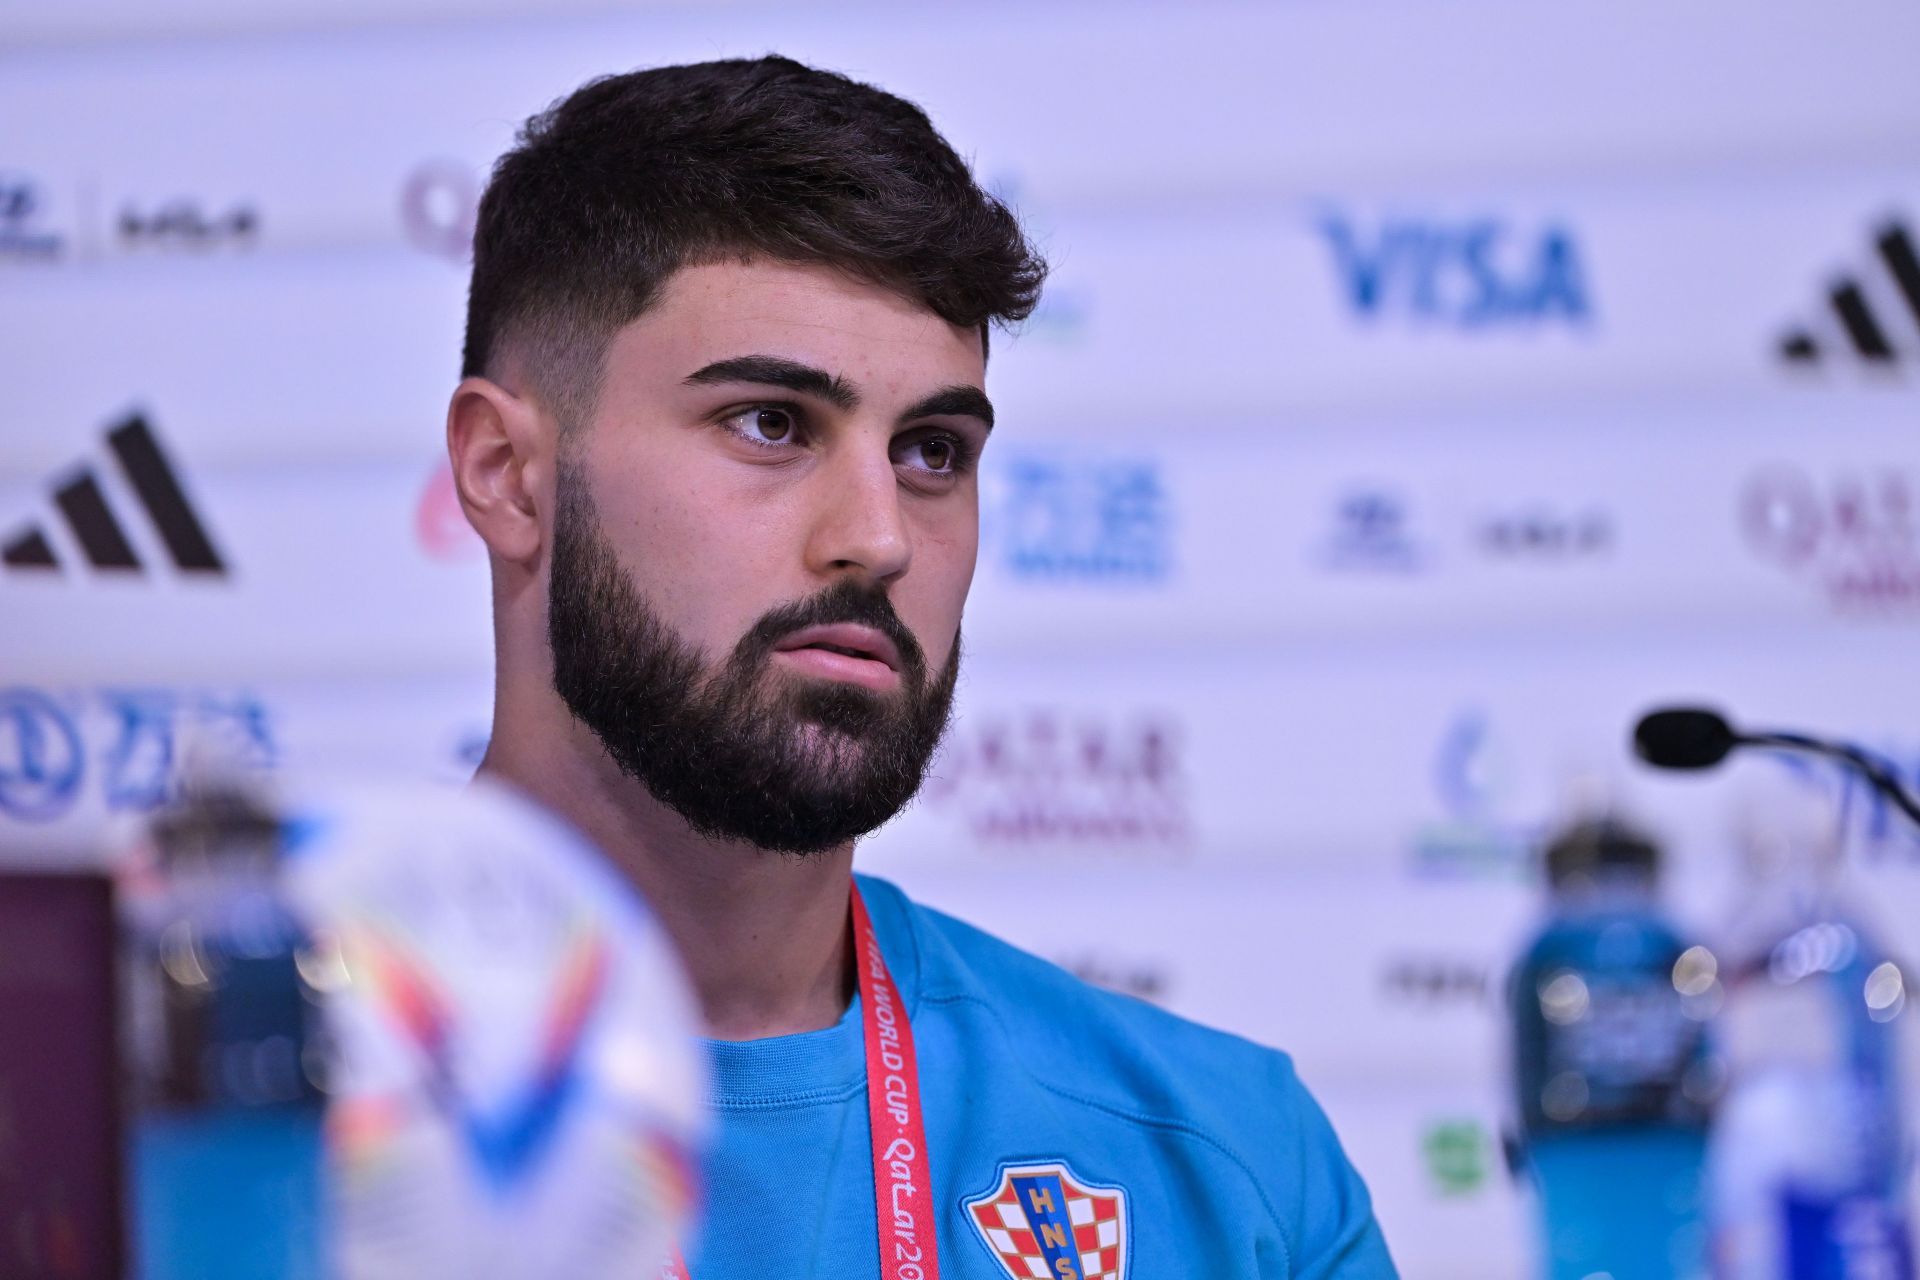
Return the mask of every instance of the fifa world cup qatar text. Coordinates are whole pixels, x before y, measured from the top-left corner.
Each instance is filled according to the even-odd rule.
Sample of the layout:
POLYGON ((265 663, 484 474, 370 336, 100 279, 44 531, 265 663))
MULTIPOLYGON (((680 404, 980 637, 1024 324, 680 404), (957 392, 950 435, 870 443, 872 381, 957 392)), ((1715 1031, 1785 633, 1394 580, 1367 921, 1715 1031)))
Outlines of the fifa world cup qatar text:
POLYGON ((577 826, 646 898, 683 958, 708 1032, 717 1125, 703 1225, 664 1266, 707 1280, 802 1274, 993 1280, 1201 1274, 1367 1280, 1395 1274, 1364 1185, 1285 1055, 1106 994, 852 870, 855 842, 911 801, 945 726, 960 666, 963 612, 978 550, 978 482, 997 415, 986 390, 991 331, 1033 311, 1046 271, 1011 211, 985 191, 919 108, 880 89, 778 57, 651 69, 592 81, 531 120, 496 168, 478 209, 463 374, 447 413, 448 448, 460 504, 490 555, 497 677, 493 731, 481 773, 530 795, 577 826))

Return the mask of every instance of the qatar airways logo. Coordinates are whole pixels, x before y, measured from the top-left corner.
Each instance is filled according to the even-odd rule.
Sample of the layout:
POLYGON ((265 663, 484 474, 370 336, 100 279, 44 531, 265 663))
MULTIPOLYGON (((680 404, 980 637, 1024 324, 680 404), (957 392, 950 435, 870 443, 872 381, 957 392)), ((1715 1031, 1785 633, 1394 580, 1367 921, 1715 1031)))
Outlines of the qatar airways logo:
POLYGON ((1909 615, 1920 609, 1920 523, 1916 522, 1915 481, 1909 472, 1894 467, 1864 468, 1818 476, 1801 468, 1778 466, 1754 474, 1741 494, 1738 516, 1748 544, 1759 558, 1819 589, 1835 612, 1863 615, 1909 615))
POLYGON ((1188 787, 1182 763, 1182 732, 1173 717, 1156 711, 1127 716, 1104 712, 1075 713, 1044 707, 1021 712, 970 717, 955 725, 922 795, 930 811, 957 816, 977 844, 1002 848, 1067 848, 1168 851, 1183 848, 1189 840, 1188 787))

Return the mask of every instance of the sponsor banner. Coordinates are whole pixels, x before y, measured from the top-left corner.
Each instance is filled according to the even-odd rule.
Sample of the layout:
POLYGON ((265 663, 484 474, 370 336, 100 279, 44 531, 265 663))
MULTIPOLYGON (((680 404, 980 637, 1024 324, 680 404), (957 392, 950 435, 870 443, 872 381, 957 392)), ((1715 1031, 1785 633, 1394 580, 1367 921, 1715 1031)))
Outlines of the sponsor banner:
POLYGON ((244 196, 225 193, 214 198, 177 194, 161 197, 125 195, 103 207, 96 182, 81 180, 63 188, 52 186, 37 173, 10 168, 0 172, 0 265, 38 267, 100 260, 105 257, 177 254, 195 256, 251 250, 261 238, 262 217, 258 203, 244 196))
POLYGON ((1146 999, 1175 1013, 1289 1051, 1306 1079, 1336 1079, 1352 1089, 1389 1089, 1414 1074, 1435 1084, 1466 1084, 1503 1079, 1507 1051, 1502 1008, 1505 974, 1540 912, 1530 886, 1483 884, 1432 885, 1395 877, 1305 874, 1283 868, 1251 869, 1137 866, 1095 876, 1056 864, 1023 868, 1020 893, 1007 894, 1005 878, 977 869, 903 872, 895 878, 910 895, 1094 981, 1146 999))
POLYGON ((592 76, 632 66, 780 51, 872 80, 918 101, 984 171, 1024 174, 1036 200, 1101 207, 1405 182, 1444 173, 1561 173, 1596 156, 1666 172, 1715 159, 1911 156, 1920 109, 1902 51, 1920 43, 1920 18, 1894 1, 1774 15, 1764 24, 1725 0, 1676 13, 1650 5, 1578 9, 1483 3, 1470 14, 1396 5, 1394 39, 1362 12, 1139 9, 1103 15, 1097 59, 1089 60, 1084 17, 1074 11, 931 15, 885 25, 824 21, 822 15, 678 10, 566 17, 517 3, 487 5, 494 15, 538 12, 537 22, 416 23, 406 16, 447 16, 440 0, 374 7, 240 9, 204 1, 171 19, 123 3, 73 16, 8 14, 0 44, 112 34, 113 44, 16 56, 0 81, 0 112, 12 120, 58 122, 10 141, 11 160, 86 207, 72 236, 111 244, 122 213, 188 205, 192 240, 249 207, 259 244, 307 245, 399 237, 401 183, 422 164, 452 162, 482 173, 523 118, 592 76), (255 30, 251 40, 204 41, 183 58, 175 41, 128 45, 125 35, 175 27, 186 31, 255 30), (1780 67, 1792 67, 1793 94, 1780 93, 1780 67), (329 28, 324 40, 300 29, 312 19, 329 28))
POLYGON ((209 768, 240 773, 273 788, 296 790, 337 780, 465 780, 484 753, 491 707, 490 681, 484 678, 342 683, 257 683, 215 678, 193 684, 127 680, 96 683, 0 683, 0 865, 92 865, 104 860, 139 820, 177 795, 182 773, 209 768))
MULTIPOLYGON (((858 862, 924 900, 1113 989, 1295 1053, 1307 1076, 1387 1089, 1416 1063, 1422 1080, 1463 1084, 1501 1078, 1506 1057, 1504 987, 1510 965, 1541 918, 1544 902, 1529 852, 1551 822, 1487 797, 1478 816, 1457 817, 1395 768, 1391 748, 1344 764, 1349 773, 1304 792, 1285 777, 1312 772, 1313 749, 1275 749, 1225 780, 1202 776, 1233 763, 1187 755, 1179 791, 1193 831, 1259 825, 1260 847, 1237 859, 1207 846, 1155 847, 1152 831, 1121 832, 1117 788, 1069 782, 1042 766, 1027 791, 1026 812, 1058 816, 1055 828, 942 841, 953 771, 943 770, 917 808, 862 846, 858 862), (1227 813, 1223 784, 1251 791, 1227 813)), ((0 688, 0 863, 98 863, 136 821, 176 795, 180 771, 213 764, 246 772, 287 793, 352 778, 462 781, 484 754, 491 700, 484 681, 423 683, 8 685, 0 688)), ((1654 786, 1635 787, 1626 807, 1667 838, 1667 900, 1685 929, 1712 943, 1736 916, 1744 880, 1723 851, 1731 829, 1808 782, 1764 761, 1727 780, 1696 781, 1663 797, 1654 786)), ((1855 832, 1846 874, 1869 922, 1902 959, 1917 943, 1906 923, 1920 907, 1920 842, 1855 832)), ((955 735, 964 739, 978 713, 967 711, 955 735)), ((1341 744, 1319 744, 1318 755, 1344 756, 1341 744)))
POLYGON ((458 380, 466 285, 464 276, 418 256, 394 251, 288 256, 269 263, 234 258, 199 262, 190 270, 163 262, 68 273, 16 273, 0 292, 0 346, 8 351, 11 387, 6 430, 0 432, 0 479, 31 480, 66 463, 94 425, 113 413, 147 412, 172 444, 201 465, 300 468, 413 459, 441 447, 449 397, 458 380))
MULTIPOLYGON (((894 879, 918 899, 1102 985, 1291 1054, 1307 1082, 1337 1082, 1342 1090, 1381 1096, 1407 1085, 1490 1092, 1487 1123, 1505 1123, 1511 1053, 1509 995, 1512 968, 1547 918, 1545 893, 1536 885, 1424 881, 1370 874, 1310 874, 1287 868, 1129 867, 1096 873, 1044 864, 1021 868, 1019 893, 1007 893, 1006 879, 977 868, 901 871, 894 879)), ((1845 881, 1878 939, 1909 964, 1917 940, 1906 922, 1920 902, 1920 873, 1859 873, 1845 881)), ((1744 884, 1732 878, 1708 886, 1699 876, 1678 873, 1667 887, 1668 909, 1692 940, 1717 947, 1742 913, 1744 884)), ((1909 1052, 1902 1065, 1915 1086, 1920 1088, 1920 1062, 1909 1052)))
POLYGON ((3 678, 44 682, 340 679, 468 674, 485 680, 491 673, 491 612, 485 553, 458 510, 444 466, 337 466, 301 470, 206 468, 172 445, 167 421, 155 413, 113 419, 99 439, 34 488, 0 485, 0 607, 12 620, 0 645, 3 678))
MULTIPOLYGON (((1275 644, 1359 643, 1389 651, 1478 638, 1495 655, 1569 634, 1610 635, 1629 646, 1672 633, 1746 626, 1809 636, 1904 631, 1920 620, 1920 443, 1872 397, 1841 396, 1815 432, 1800 411, 1723 404, 1709 417, 1671 410, 1631 417, 1658 444, 1620 448, 1621 415, 1595 411, 1473 420, 1436 415, 1352 435, 1321 423, 1190 437, 1168 428, 1154 444, 1022 437, 1011 425, 983 462, 981 558, 965 625, 975 656, 1080 664, 1086 655, 1184 664, 1166 655, 1275 644)), ((39 473, 0 483, 0 606, 18 613, 0 649, 16 677, 188 679, 207 673, 269 678, 486 669, 490 638, 486 557, 456 503, 448 469, 427 444, 404 461, 283 466, 222 464, 199 430, 194 408, 155 400, 63 430, 39 473)))
MULTIPOLYGON (((1620 404, 1628 437, 1648 439, 1642 396, 1688 403, 1723 394, 1825 417, 1848 391, 1874 397, 1889 415, 1912 415, 1920 354, 1920 181, 1906 171, 1757 187, 1667 189, 1657 193, 1461 194, 1402 200, 1309 198, 1154 217, 1063 216, 1046 237, 1059 263, 1050 297, 1022 334, 996 344, 989 382, 1013 438, 1094 432, 1127 440, 1229 436, 1249 422, 1335 416, 1485 412, 1485 407, 1620 404)), ((463 266, 399 245, 338 252, 129 263, 91 271, 14 271, 0 306, 0 341, 14 355, 10 415, 28 428, 0 437, 0 473, 47 465, 47 431, 94 412, 102 395, 143 396, 171 406, 208 460, 387 458, 438 438, 457 373, 466 282, 463 266)))
MULTIPOLYGON (((1753 729, 1802 729, 1859 742, 1911 787, 1920 787, 1920 705, 1903 705, 1899 680, 1835 682, 1825 648, 1783 638, 1729 635, 1722 651, 1616 652, 1608 641, 1505 651, 1495 663, 1469 645, 1417 655, 1297 648, 1226 652, 1184 667, 1088 659, 1065 681, 1056 665, 975 660, 963 682, 954 723, 916 803, 862 845, 863 864, 884 874, 978 872, 986 882, 1053 869, 1091 881, 1134 870, 1283 869, 1302 875, 1352 875, 1438 884, 1531 885, 1539 844, 1566 818, 1605 802, 1643 820, 1671 850, 1675 891, 1689 901, 1719 901, 1750 837, 1805 796, 1843 806, 1850 862, 1859 873, 1893 881, 1920 874, 1920 838, 1858 786, 1836 794, 1835 772, 1826 765, 1749 752, 1710 775, 1656 773, 1631 760, 1627 734, 1640 713, 1660 705, 1706 702, 1753 729)), ((32 835, 157 803, 181 754, 166 744, 182 733, 250 766, 297 775, 361 770, 429 778, 478 759, 490 705, 488 671, 258 677, 212 666, 188 679, 116 674, 33 678, 8 667, 0 716, 0 828, 32 835)), ((1849 651, 1862 672, 1899 672, 1911 646, 1891 636, 1861 638, 1849 651)))
POLYGON ((1907 168, 1832 180, 1545 190, 1451 189, 1365 198, 1340 195, 1205 209, 1153 218, 1061 214, 1047 242, 1061 247, 1058 282, 1073 303, 1071 324, 1040 316, 1028 340, 1011 344, 994 365, 995 395, 1044 420, 1097 423, 1109 431, 1159 405, 1183 404, 1189 422, 1230 423, 1253 412, 1590 403, 1597 397, 1779 393, 1804 406, 1842 387, 1875 390, 1909 413, 1920 364, 1920 183, 1907 168))
MULTIPOLYGON (((1419 654, 1350 645, 1336 651, 1297 645, 1215 652, 1187 664, 1084 658, 1065 679, 1057 665, 975 661, 964 684, 956 721, 917 805, 871 839, 865 854, 876 869, 989 866, 1021 874, 1054 862, 1094 875, 1138 865, 1260 865, 1400 875, 1433 880, 1529 880, 1542 838, 1574 814, 1608 802, 1642 817, 1675 851, 1676 875, 1727 876, 1748 836, 1788 799, 1812 792, 1830 798, 1836 774, 1826 766, 1750 754, 1709 775, 1656 773, 1631 759, 1628 733, 1639 715, 1660 705, 1709 704, 1754 728, 1799 728, 1860 742, 1912 786, 1920 786, 1920 707, 1898 678, 1911 646, 1895 634, 1864 634, 1847 649, 1856 680, 1838 678, 1830 645, 1730 628, 1716 640, 1682 639, 1624 650, 1605 635, 1489 651, 1475 644, 1432 645, 1419 654)), ((1844 795, 1851 855, 1862 868, 1896 874, 1920 865, 1920 839, 1857 787, 1844 795)))
POLYGON ((1164 652, 1181 645, 1255 645, 1269 640, 1346 639, 1421 647, 1438 638, 1480 634, 1499 647, 1574 631, 1637 638, 1680 627, 1905 627, 1920 619, 1920 449, 1895 411, 1871 397, 1838 396, 1829 415, 1777 404, 1729 402, 1706 409, 1576 410, 1472 417, 1434 413, 1372 422, 1363 428, 1295 420, 1265 431, 1244 419, 1215 435, 1166 424, 1153 444, 1087 434, 1040 443, 1011 428, 989 453, 982 474, 982 556, 966 624, 977 652, 1164 652))

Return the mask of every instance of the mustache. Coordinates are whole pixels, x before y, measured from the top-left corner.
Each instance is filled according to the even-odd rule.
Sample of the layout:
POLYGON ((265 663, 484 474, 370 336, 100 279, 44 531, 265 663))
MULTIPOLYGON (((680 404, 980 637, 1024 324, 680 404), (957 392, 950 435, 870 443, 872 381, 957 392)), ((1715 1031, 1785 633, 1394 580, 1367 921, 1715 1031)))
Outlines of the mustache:
POLYGON ((814 595, 776 607, 762 616, 737 643, 731 664, 739 668, 755 667, 769 655, 784 637, 808 627, 845 623, 868 626, 883 633, 897 648, 908 684, 918 688, 926 678, 926 658, 919 643, 894 610, 884 588, 847 577, 814 595))

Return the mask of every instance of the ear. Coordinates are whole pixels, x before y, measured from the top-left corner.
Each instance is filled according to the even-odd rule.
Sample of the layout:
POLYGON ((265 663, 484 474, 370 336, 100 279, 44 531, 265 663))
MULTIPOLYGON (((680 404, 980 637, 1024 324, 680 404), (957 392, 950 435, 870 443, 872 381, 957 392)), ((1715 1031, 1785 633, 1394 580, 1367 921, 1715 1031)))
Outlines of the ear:
POLYGON ((466 518, 496 557, 531 568, 544 544, 539 511, 550 490, 552 440, 534 403, 483 377, 468 377, 455 389, 448 410, 447 445, 456 489, 466 518))

